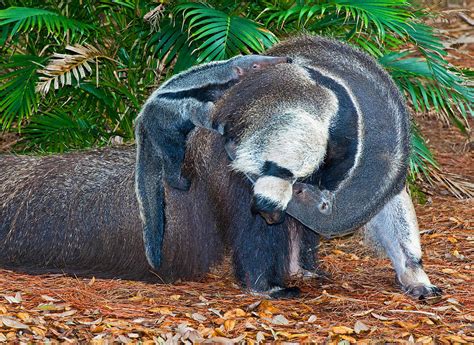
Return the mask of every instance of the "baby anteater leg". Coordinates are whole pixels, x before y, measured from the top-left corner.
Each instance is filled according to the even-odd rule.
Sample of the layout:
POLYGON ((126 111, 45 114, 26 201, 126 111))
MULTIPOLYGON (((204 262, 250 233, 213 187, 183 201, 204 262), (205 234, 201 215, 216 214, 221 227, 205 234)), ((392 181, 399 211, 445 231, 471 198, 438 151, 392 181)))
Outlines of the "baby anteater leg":
POLYGON ((441 295, 441 290, 431 283, 422 266, 420 241, 419 232, 415 211, 410 197, 405 189, 390 200, 378 214, 372 218, 366 226, 366 233, 372 242, 382 248, 391 260, 394 266, 398 280, 403 290, 408 294, 417 299, 422 299, 438 295, 441 295))

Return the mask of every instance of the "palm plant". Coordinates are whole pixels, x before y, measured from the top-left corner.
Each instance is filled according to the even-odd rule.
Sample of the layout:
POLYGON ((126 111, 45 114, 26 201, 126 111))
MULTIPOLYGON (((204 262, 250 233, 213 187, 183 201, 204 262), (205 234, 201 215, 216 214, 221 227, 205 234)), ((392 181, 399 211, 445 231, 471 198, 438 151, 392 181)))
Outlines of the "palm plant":
MULTIPOLYGON (((133 121, 146 97, 167 77, 198 63, 229 58, 237 54, 260 53, 278 41, 278 37, 304 32, 336 37, 360 48, 377 58, 393 76, 415 111, 435 110, 442 121, 453 123, 463 131, 468 131, 467 117, 472 115, 473 90, 467 86, 467 75, 447 62, 441 41, 433 30, 420 21, 426 13, 413 7, 408 0, 386 0, 255 1, 210 1, 206 4, 193 2, 159 3, 142 0, 95 0, 45 1, 40 5, 32 0, 0 0, 0 38, 0 123, 3 131, 18 131, 23 135, 19 149, 40 152, 57 152, 106 144, 117 138, 124 141, 133 141, 133 121)), ((411 164, 412 179, 420 176, 431 177, 439 168, 418 131, 414 131, 413 141, 414 151, 411 164)))

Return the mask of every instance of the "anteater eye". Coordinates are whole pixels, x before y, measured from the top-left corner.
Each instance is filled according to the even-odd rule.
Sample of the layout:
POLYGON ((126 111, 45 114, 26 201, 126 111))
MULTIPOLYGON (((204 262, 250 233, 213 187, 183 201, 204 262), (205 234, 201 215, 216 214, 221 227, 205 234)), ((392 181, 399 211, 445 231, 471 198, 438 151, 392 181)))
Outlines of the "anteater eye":
POLYGON ((259 65, 258 64, 254 64, 253 63, 252 68, 255 69, 259 68, 259 65))

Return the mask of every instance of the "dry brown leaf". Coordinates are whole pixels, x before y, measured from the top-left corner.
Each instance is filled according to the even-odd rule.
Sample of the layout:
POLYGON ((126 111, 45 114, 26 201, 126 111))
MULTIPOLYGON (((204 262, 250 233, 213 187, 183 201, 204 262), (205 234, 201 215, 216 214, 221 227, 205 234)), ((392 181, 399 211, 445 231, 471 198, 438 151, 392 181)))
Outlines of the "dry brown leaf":
POLYGON ((235 328, 236 322, 235 320, 229 319, 227 320, 225 320, 224 325, 224 329, 227 331, 231 331, 235 328))
POLYGON ((354 325, 354 332, 357 334, 361 334, 359 333, 364 332, 370 330, 370 329, 366 324, 361 321, 357 320, 354 325))
POLYGON ((310 323, 314 323, 317 319, 316 315, 312 315, 308 318, 307 322, 310 323))
POLYGON ((457 343, 464 344, 469 343, 461 337, 456 335, 448 335, 450 336, 443 337, 443 338, 448 340, 453 343, 457 343))
POLYGON ((59 302, 60 300, 49 296, 47 295, 41 295, 41 297, 44 301, 49 302, 59 302))
POLYGON ((100 333, 104 331, 105 327, 102 325, 91 325, 90 327, 90 331, 93 333, 100 333))
POLYGON ((347 341, 352 344, 358 343, 356 342, 358 341, 354 338, 347 335, 340 335, 339 338, 347 341))
POLYGON ((171 310, 167 307, 155 307, 157 308, 152 308, 147 311, 154 313, 158 313, 162 315, 171 315, 173 314, 171 310))
POLYGON ((243 310, 240 308, 236 308, 234 309, 233 309, 224 313, 224 318, 226 319, 239 317, 243 317, 247 315, 247 313, 243 310))
POLYGON ((419 344, 433 344, 433 338, 430 336, 423 336, 421 337, 416 339, 416 343, 419 344))
POLYGON ((408 322, 397 320, 398 321, 394 321, 394 323, 403 328, 411 331, 412 330, 416 329, 419 325, 419 323, 416 323, 416 324, 408 322))
POLYGON ((190 317, 196 321, 201 322, 203 322, 207 320, 207 317, 199 313, 193 313, 190 317))
POLYGON ((3 316, 1 317, 0 318, 0 322, 2 322, 4 326, 8 328, 21 329, 29 329, 29 326, 18 321, 12 318, 3 316))
POLYGON ((30 315, 28 313, 24 312, 20 312, 16 314, 17 317, 24 322, 30 319, 30 315))
POLYGON ((271 323, 275 325, 289 325, 290 321, 283 316, 284 315, 280 315, 282 314, 274 316, 271 320, 271 323))
POLYGON ((372 312, 371 315, 375 318, 382 321, 387 321, 391 319, 382 315, 377 314, 372 312))
POLYGON ((259 305, 257 309, 258 311, 259 312, 269 314, 273 314, 281 312, 279 310, 279 309, 274 306, 271 302, 267 300, 263 300, 259 305))
POLYGON ((374 309, 370 309, 362 312, 356 313, 353 314, 354 317, 358 317, 367 315, 374 311, 374 309))
POLYGON ((344 326, 334 326, 336 327, 332 327, 331 331, 335 334, 343 335, 346 334, 350 334, 354 333, 354 330, 351 328, 344 326))
POLYGON ((176 301, 180 299, 181 297, 181 295, 171 295, 169 298, 174 301, 176 301))
POLYGON ((31 330, 34 334, 39 336, 44 337, 46 336, 46 330, 38 327, 33 326, 32 325, 31 330))
POLYGON ((3 295, 4 298, 11 304, 18 304, 22 302, 22 297, 20 292, 18 292, 13 296, 3 295))

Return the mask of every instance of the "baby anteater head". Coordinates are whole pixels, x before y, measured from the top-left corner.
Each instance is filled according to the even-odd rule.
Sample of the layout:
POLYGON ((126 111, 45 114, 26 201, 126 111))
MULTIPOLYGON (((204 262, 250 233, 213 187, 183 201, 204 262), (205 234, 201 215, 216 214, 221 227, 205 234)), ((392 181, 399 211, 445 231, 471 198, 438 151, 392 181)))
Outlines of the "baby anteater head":
POLYGON ((287 57, 280 57, 253 55, 248 55, 244 56, 238 56, 229 60, 239 76, 243 76, 253 72, 261 70, 268 67, 284 63, 290 63, 292 62, 291 58, 287 57))

